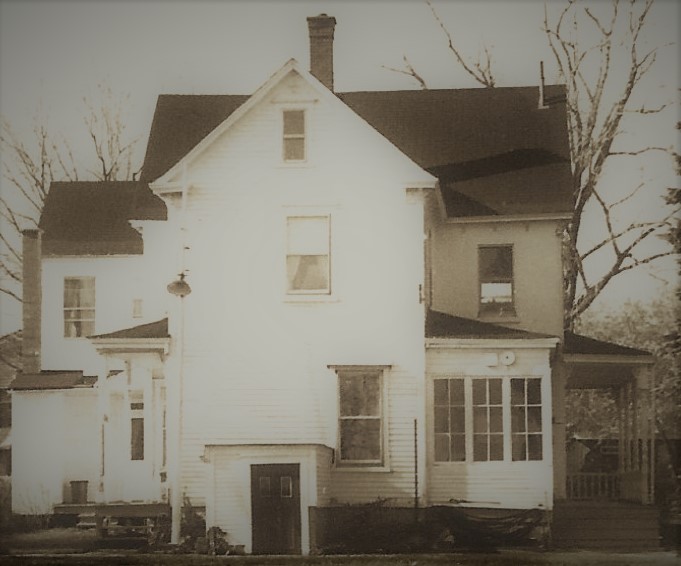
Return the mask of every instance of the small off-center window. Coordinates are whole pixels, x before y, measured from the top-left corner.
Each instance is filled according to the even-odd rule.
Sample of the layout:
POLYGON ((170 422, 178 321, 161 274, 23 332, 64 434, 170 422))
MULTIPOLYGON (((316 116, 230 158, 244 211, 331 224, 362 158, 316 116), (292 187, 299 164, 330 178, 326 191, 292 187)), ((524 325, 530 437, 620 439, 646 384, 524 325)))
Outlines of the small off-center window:
POLYGON ((305 160, 306 155, 305 138, 305 112, 302 110, 285 110, 283 113, 283 159, 288 162, 305 160))
POLYGON ((63 300, 64 324, 64 336, 68 338, 85 337, 92 335, 95 329, 95 277, 65 277, 64 282, 64 296, 63 300))
POLYGON ((478 250, 479 268, 480 296, 479 312, 481 316, 512 317, 516 315, 514 304, 513 263, 513 248, 509 245, 502 246, 480 246, 478 250))

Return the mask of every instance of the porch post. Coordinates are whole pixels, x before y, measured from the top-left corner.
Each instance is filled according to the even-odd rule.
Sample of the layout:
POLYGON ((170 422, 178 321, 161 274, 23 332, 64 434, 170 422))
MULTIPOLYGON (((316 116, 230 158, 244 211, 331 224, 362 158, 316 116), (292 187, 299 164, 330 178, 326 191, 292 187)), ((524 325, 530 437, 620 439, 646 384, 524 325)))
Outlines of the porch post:
POLYGON ((651 429, 654 430, 651 422, 652 410, 650 383, 650 370, 648 366, 644 366, 636 371, 636 396, 639 400, 637 403, 637 421, 640 427, 639 433, 636 440, 636 447, 641 443, 640 466, 640 482, 641 502, 645 504, 651 503, 651 492, 650 487, 654 482, 651 476, 650 453, 649 446, 651 435, 651 429))
POLYGON ((567 458, 566 435, 566 388, 570 369, 563 363, 556 363, 553 368, 552 381, 552 401, 553 423, 552 431, 553 451, 554 495, 554 500, 563 500, 567 498, 567 458))
POLYGON ((618 465, 618 471, 620 474, 625 471, 626 467, 625 449, 626 445, 626 396, 625 387, 620 385, 618 391, 618 432, 619 436, 618 465))

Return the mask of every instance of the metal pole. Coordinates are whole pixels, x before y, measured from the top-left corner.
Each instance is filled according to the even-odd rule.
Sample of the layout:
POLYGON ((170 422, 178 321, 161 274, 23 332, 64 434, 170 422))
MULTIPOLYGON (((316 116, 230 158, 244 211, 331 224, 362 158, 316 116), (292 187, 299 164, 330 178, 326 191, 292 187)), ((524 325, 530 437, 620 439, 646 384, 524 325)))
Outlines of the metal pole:
POLYGON ((417 423, 417 419, 414 419, 414 508, 416 511, 419 507, 418 488, 418 440, 417 423))

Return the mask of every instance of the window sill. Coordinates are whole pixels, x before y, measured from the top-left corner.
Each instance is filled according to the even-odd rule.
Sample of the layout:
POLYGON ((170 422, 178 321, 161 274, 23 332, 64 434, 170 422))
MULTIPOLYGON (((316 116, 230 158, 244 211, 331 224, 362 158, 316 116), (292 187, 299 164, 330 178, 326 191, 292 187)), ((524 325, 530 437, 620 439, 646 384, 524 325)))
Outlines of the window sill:
POLYGON ((292 304, 321 303, 337 303, 341 301, 336 295, 312 294, 286 294, 283 300, 286 303, 292 304))
POLYGON ((512 465, 519 465, 526 464, 541 465, 546 463, 545 460, 519 460, 515 461, 511 460, 498 460, 494 461, 471 461, 443 462, 439 461, 433 462, 433 467, 449 467, 472 466, 478 466, 482 467, 487 466, 512 465))
POLYGON ((391 472, 390 467, 385 465, 367 466, 347 464, 343 464, 339 465, 335 465, 334 472, 345 473, 361 473, 365 472, 374 473, 387 473, 391 472))
POLYGON ((311 166, 310 162, 306 160, 300 161, 289 161, 291 162, 282 161, 278 163, 277 167, 285 169, 308 168, 311 166))
POLYGON ((519 323, 521 322, 520 318, 516 315, 508 315, 502 316, 494 315, 478 314, 478 320, 482 322, 495 323, 519 323))

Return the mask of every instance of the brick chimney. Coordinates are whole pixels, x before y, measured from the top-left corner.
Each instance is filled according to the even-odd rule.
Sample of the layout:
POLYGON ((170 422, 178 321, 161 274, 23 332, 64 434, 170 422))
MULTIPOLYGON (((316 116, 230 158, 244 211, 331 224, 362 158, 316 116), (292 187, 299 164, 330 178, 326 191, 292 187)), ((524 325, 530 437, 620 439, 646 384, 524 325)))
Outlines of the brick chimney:
POLYGON ((41 239, 40 230, 32 229, 22 231, 23 239, 23 315, 22 352, 23 374, 40 373, 41 367, 41 305, 42 301, 41 276, 42 271, 41 264, 41 239))
POLYGON ((307 18, 310 42, 310 72, 321 82, 332 91, 334 90, 333 69, 333 49, 334 31, 336 23, 336 19, 325 14, 321 14, 317 16, 307 18))

